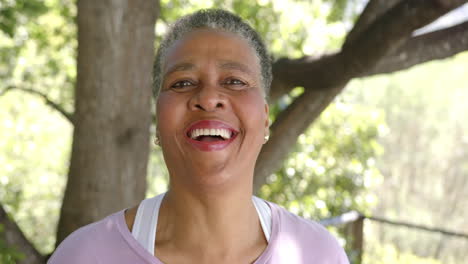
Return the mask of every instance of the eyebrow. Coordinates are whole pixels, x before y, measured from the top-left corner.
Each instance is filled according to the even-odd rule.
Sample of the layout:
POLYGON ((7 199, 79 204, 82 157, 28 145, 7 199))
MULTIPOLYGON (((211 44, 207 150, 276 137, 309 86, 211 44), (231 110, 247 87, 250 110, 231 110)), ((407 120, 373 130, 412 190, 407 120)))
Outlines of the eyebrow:
POLYGON ((252 72, 249 67, 241 63, 236 62, 232 61, 225 61, 221 63, 219 65, 221 69, 232 70, 238 70, 245 73, 250 74, 252 74, 252 72))
MULTIPOLYGON (((248 74, 252 74, 252 72, 249 67, 241 63, 240 63, 233 61, 222 61, 219 65, 220 68, 226 70, 237 70, 248 74)), ((192 70, 196 68, 195 64, 188 62, 181 62, 170 67, 164 74, 164 75, 168 75, 178 71, 188 71, 192 70)))
POLYGON ((192 63, 187 62, 183 62, 174 65, 167 70, 164 74, 164 75, 168 75, 178 71, 187 71, 191 70, 195 68, 195 65, 192 63))

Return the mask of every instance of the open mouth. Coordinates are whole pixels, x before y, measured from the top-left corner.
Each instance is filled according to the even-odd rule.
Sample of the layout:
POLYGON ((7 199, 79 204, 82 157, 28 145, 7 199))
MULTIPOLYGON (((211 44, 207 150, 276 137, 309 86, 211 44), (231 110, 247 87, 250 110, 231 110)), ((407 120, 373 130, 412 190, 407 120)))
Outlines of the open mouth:
POLYGON ((216 151, 221 150, 225 148, 231 144, 235 139, 239 133, 238 131, 228 124, 221 121, 213 120, 200 120, 191 124, 186 130, 186 135, 189 144, 201 151, 216 151))
POLYGON ((196 128, 198 129, 189 130, 187 134, 188 137, 194 140, 202 142, 206 142, 225 141, 230 140, 234 135, 235 137, 235 132, 228 129, 222 128, 215 129, 203 128, 196 128))

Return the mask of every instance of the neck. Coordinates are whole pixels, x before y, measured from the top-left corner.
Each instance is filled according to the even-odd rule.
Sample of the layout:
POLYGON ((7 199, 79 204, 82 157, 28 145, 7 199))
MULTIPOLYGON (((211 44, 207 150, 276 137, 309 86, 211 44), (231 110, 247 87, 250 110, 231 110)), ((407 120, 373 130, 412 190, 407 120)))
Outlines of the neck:
POLYGON ((261 227, 258 215, 252 201, 251 183, 249 188, 245 186, 228 190, 219 191, 191 192, 179 185, 171 184, 171 188, 166 195, 161 206, 157 230, 157 244, 165 245, 170 244, 172 248, 189 251, 191 250, 210 254, 207 249, 212 252, 220 252, 224 255, 238 254, 247 248, 256 248, 259 243, 266 246, 266 242, 261 227))

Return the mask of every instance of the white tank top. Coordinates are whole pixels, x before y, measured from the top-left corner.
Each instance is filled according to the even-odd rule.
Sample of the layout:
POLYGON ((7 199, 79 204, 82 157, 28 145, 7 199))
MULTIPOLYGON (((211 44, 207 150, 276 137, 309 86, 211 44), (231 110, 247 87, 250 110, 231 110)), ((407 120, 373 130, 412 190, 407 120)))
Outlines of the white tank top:
MULTIPOLYGON (((139 205, 132 229, 132 235, 150 254, 154 255, 154 248, 156 237, 156 231, 159 209, 165 193, 164 193, 157 196, 143 200, 139 205)), ((271 210, 268 204, 263 200, 252 195, 252 200, 259 216, 260 223, 266 239, 268 241, 270 240, 271 228, 271 210)))

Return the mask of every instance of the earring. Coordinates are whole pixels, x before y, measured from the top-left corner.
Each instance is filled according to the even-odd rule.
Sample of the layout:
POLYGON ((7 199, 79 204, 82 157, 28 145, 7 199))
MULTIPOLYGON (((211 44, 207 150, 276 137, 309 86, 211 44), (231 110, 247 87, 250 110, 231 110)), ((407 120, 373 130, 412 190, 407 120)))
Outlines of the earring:
POLYGON ((269 130, 268 132, 264 137, 264 145, 269 139, 270 135, 269 130))
POLYGON ((160 141, 159 136, 156 136, 154 140, 154 144, 158 146, 160 146, 160 141))

